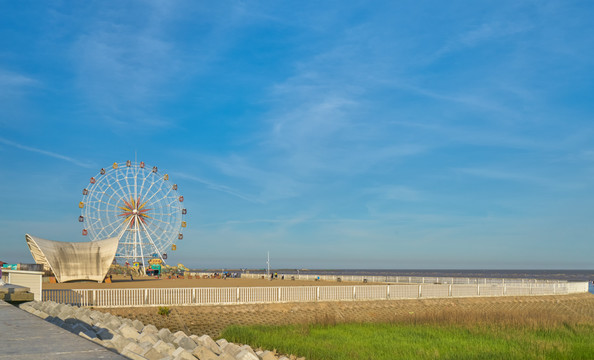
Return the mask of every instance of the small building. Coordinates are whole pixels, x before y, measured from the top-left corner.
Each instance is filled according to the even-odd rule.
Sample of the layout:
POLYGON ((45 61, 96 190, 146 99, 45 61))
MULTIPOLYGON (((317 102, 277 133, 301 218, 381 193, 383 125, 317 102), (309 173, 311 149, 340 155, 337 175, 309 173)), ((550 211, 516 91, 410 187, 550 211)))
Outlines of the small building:
POLYGON ((34 294, 34 300, 38 301, 42 301, 42 280, 43 272, 37 271, 16 270, 8 269, 2 269, 2 281, 7 284, 16 285, 24 287, 29 288, 29 292, 34 294))

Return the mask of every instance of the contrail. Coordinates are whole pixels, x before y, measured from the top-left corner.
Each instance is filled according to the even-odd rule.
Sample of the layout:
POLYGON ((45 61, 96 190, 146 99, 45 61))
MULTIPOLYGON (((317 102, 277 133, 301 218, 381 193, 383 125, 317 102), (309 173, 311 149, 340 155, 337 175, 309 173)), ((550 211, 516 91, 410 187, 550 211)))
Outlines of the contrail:
POLYGON ((12 141, 0 137, 0 142, 5 144, 11 146, 24 150, 39 153, 48 156, 67 161, 79 166, 87 168, 92 168, 93 166, 89 164, 81 162, 75 159, 63 155, 48 151, 31 147, 16 143, 12 141))

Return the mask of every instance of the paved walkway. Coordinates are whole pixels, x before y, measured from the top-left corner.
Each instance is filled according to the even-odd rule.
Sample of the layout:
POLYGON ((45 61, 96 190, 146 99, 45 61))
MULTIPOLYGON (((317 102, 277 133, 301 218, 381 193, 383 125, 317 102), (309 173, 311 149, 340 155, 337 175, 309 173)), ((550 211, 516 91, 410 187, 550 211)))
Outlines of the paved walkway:
POLYGON ((66 360, 83 359, 128 359, 79 336, 71 333, 7 303, 0 299, 0 360, 8 359, 21 360, 29 359, 34 360, 46 359, 55 360, 62 359, 66 360))

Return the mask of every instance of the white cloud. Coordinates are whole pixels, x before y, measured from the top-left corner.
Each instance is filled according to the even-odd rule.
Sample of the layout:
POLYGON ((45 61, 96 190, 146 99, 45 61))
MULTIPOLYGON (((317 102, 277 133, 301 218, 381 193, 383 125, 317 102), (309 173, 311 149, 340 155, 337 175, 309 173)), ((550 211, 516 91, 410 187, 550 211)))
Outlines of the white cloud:
POLYGON ((257 203, 261 203, 261 201, 256 197, 244 194, 241 192, 230 187, 213 182, 200 177, 184 173, 179 172, 175 172, 171 174, 180 178, 186 179, 204 184, 210 189, 222 192, 242 199, 250 202, 257 203))
POLYGON ((432 55, 424 60, 428 63, 433 62, 451 53, 457 52, 468 48, 477 46, 491 41, 529 31, 534 27, 529 24, 516 23, 499 21, 493 21, 491 22, 486 22, 475 28, 457 35, 449 40, 432 55))
POLYGON ((94 167, 92 164, 86 163, 64 155, 53 152, 24 145, 5 139, 0 137, 0 142, 5 144, 19 149, 37 153, 47 156, 66 161, 70 162, 76 165, 81 167, 90 168, 94 167))
POLYGON ((11 92, 16 91, 24 87, 32 86, 36 86, 40 84, 39 81, 31 77, 21 74, 0 69, 0 84, 3 84, 0 88, 0 92, 11 92))
POLYGON ((381 199, 386 200, 391 200, 413 202, 419 201, 423 200, 424 196, 422 192, 416 189, 407 186, 399 185, 384 185, 376 187, 367 189, 363 192, 374 195, 381 199))

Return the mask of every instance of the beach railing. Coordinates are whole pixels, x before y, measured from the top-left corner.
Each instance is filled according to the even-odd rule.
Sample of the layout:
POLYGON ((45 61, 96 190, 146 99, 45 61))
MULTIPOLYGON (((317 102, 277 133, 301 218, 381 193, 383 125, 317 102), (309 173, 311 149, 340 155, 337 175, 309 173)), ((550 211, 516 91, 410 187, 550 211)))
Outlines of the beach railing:
POLYGON ((233 304, 279 303, 292 302, 387 300, 434 298, 509 296, 552 295, 588 292, 588 282, 561 283, 541 284, 537 283, 491 284, 415 284, 397 285, 393 284, 377 285, 327 286, 263 287, 205 288, 158 288, 136 289, 82 289, 60 290, 43 290, 43 300, 82 306, 107 307, 175 306, 187 306, 233 304))
MULTIPOLYGON (((284 276, 285 280, 290 279, 311 281, 315 280, 328 281, 333 281, 358 282, 381 283, 416 284, 505 284, 552 284, 567 283, 566 280, 533 279, 523 278, 472 278, 452 277, 408 276, 387 276, 343 275, 326 275, 304 274, 279 274, 278 275, 279 279, 284 276)), ((266 274, 242 273, 241 278, 247 278, 258 279, 266 276, 266 274)), ((195 273, 201 276, 212 276, 212 273, 195 273)))

